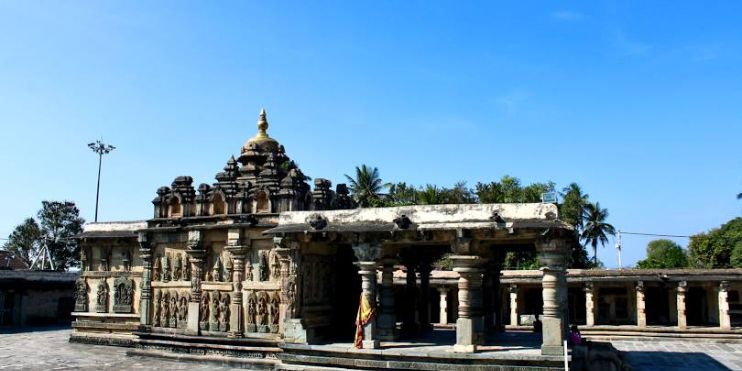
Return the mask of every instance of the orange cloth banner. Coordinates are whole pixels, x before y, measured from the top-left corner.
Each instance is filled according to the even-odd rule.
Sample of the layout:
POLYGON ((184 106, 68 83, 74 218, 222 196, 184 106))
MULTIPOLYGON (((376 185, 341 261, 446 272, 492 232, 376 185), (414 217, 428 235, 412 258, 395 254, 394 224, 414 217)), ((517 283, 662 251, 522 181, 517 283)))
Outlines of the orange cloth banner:
POLYGON ((375 314, 375 309, 363 293, 361 295, 359 309, 357 314, 356 323, 356 331, 354 344, 355 348, 359 349, 363 349, 363 327, 372 319, 375 314))

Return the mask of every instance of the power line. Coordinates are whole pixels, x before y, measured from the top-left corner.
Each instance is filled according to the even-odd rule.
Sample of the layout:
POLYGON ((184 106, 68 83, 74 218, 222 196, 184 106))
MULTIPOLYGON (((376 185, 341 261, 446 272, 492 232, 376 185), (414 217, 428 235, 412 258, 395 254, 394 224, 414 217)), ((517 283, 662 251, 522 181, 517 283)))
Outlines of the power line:
POLYGON ((689 238, 692 236, 682 235, 678 235, 660 234, 648 233, 634 232, 620 231, 620 233, 624 234, 639 235, 648 236, 669 237, 685 238, 689 238))

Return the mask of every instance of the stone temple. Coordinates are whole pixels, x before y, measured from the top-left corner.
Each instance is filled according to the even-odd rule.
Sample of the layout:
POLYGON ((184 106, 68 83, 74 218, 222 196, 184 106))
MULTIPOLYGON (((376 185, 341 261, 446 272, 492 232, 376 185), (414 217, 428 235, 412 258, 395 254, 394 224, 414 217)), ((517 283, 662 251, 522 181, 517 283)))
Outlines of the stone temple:
MULTIPOLYGON (((455 323, 453 336, 444 351, 425 356, 453 369, 491 362, 516 368, 524 365, 558 367, 570 321, 576 318, 569 308, 574 296, 570 285, 582 285, 590 279, 568 283, 564 259, 576 242, 572 228, 560 220, 556 204, 494 204, 432 205, 380 208, 357 208, 346 186, 315 177, 311 188, 305 175, 288 156, 283 145, 268 135, 268 121, 264 110, 258 120, 258 133, 246 141, 237 158, 231 156, 212 184, 195 185, 189 176, 177 176, 170 185, 157 188, 151 220, 87 224, 82 235, 82 271, 75 287, 76 297, 71 341, 134 347, 129 353, 199 360, 208 358, 269 368, 297 364, 325 364, 334 350, 326 344, 354 342, 355 320, 362 294, 376 311, 363 329, 363 350, 344 350, 345 358, 365 360, 364 366, 401 368, 412 363, 426 362, 420 358, 386 351, 374 353, 375 349, 404 340, 425 343, 434 322, 455 323), (486 346, 506 346, 506 340, 492 345, 487 336, 507 326, 516 327, 534 319, 524 315, 539 313, 542 326, 541 343, 533 352, 510 359, 506 355, 484 358, 486 346), (500 272, 506 251, 535 248, 542 264, 541 271, 507 274, 500 272), (452 263, 452 271, 432 271, 432 263, 447 255, 452 263), (518 286, 532 293, 531 299, 518 298, 518 286), (528 313, 518 312, 518 306, 539 307, 528 313)), ((584 316, 588 307, 592 324, 595 302, 585 303, 586 294, 578 290, 584 304, 577 312, 584 316)), ((633 280, 653 280, 654 274, 618 280, 633 290, 633 280)))

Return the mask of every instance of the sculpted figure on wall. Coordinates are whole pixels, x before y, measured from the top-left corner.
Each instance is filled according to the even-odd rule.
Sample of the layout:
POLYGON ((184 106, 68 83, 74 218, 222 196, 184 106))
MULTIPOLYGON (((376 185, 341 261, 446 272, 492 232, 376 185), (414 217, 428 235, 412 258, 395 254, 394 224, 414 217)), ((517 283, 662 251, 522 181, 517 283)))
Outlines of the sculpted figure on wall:
POLYGON ((277 333, 279 326, 279 304, 280 302, 279 295, 276 291, 276 293, 270 294, 270 302, 268 306, 269 324, 269 329, 271 333, 277 333))
POLYGON ((162 258, 163 262, 162 268, 163 274, 162 282, 167 282, 171 280, 170 256, 169 254, 168 254, 162 258))
POLYGON ((160 305, 162 298, 162 294, 160 290, 157 290, 155 294, 155 298, 153 308, 154 306, 153 325, 153 326, 158 327, 162 326, 161 325, 160 321, 161 305, 160 305))
POLYGON ((108 296, 108 286, 104 278, 99 283, 97 288, 96 301, 95 311, 101 313, 107 312, 108 296))
POLYGON ((246 271, 245 276, 245 280, 248 281, 253 281, 253 269, 252 260, 248 257, 246 260, 245 265, 246 271))
POLYGON ((183 275, 183 280, 187 281, 192 279, 191 278, 191 264, 190 259, 187 255, 184 260, 183 275))
POLYGON ((161 259, 161 258, 162 257, 157 257, 154 259, 152 280, 155 281, 162 281, 161 259))
POLYGON ((247 296, 247 301, 246 299, 247 305, 246 312, 247 312, 245 320, 246 324, 245 328, 246 332, 256 332, 257 328, 256 327, 256 310, 257 300, 256 296, 254 292, 250 291, 247 296))
POLYGON ((200 316, 199 320, 200 330, 208 330, 209 317, 210 313, 209 303, 210 301, 208 292, 203 292, 201 296, 201 300, 200 304, 199 313, 200 316))
POLYGON ((88 303, 87 284, 84 279, 77 279, 75 286, 75 312, 87 312, 88 303))
POLYGON ((275 280, 279 280, 280 278, 280 264, 278 254, 273 254, 273 256, 271 266, 271 277, 275 280))
POLYGON ((169 327, 169 296, 167 292, 164 292, 161 297, 159 304, 160 308, 160 323, 161 327, 169 327))
POLYGON ((260 291, 257 296, 257 302, 256 319, 258 332, 268 332, 268 318, 267 314, 268 308, 268 300, 266 292, 260 291))
POLYGON ((178 303, 178 296, 176 292, 172 292, 170 295, 169 310, 170 314, 170 318, 169 327, 174 328, 178 327, 177 326, 178 303))
POLYGON ((269 277, 267 258, 266 254, 260 254, 259 269, 259 281, 268 281, 269 277))
POLYGON ((187 320, 188 306, 189 299, 186 294, 182 294, 179 300, 178 309, 178 328, 184 328, 187 320))
POLYGON ((222 277, 221 273, 222 269, 222 265, 220 257, 217 257, 214 264, 212 272, 212 278, 214 282, 222 282, 222 277))
POLYGON ((175 254, 173 265, 173 275, 172 280, 174 281, 178 281, 181 279, 182 265, 180 254, 175 254))
POLYGON ((229 331, 229 317, 230 311, 229 307, 230 301, 230 295, 226 294, 222 294, 220 297, 219 314, 219 331, 224 332, 229 331))
POLYGON ((124 277, 118 277, 114 282, 114 302, 113 311, 117 313, 132 313, 133 289, 133 281, 124 277))
POLYGON ((210 314, 209 321, 209 331, 219 331, 219 291, 214 291, 211 296, 210 314))

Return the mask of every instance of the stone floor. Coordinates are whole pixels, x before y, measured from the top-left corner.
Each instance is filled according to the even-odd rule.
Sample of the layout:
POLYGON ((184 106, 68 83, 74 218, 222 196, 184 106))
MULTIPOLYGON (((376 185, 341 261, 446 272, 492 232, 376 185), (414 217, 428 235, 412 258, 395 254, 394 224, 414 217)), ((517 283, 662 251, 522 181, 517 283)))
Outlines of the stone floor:
POLYGON ((189 363, 181 363, 157 359, 126 356, 126 348, 69 343, 68 340, 71 330, 67 328, 61 329, 56 329, 40 329, 36 331, 13 333, 0 333, 0 370, 141 370, 229 370, 230 368, 189 363))
POLYGON ((611 343, 618 349, 622 351, 627 361, 638 371, 650 370, 654 371, 687 370, 697 371, 706 370, 742 370, 742 344, 736 343, 720 343, 698 340, 653 340, 644 339, 640 340, 615 340, 611 343))
MULTIPOLYGON (((68 369, 85 370, 113 369, 120 370, 145 370, 149 369, 170 370, 226 370, 230 368, 189 363, 181 363, 164 360, 126 356, 126 348, 72 344, 67 341, 71 330, 58 328, 16 333, 0 333, 0 370, 64 370, 68 369)), ((686 340, 618 340, 613 342, 614 346, 624 352, 626 358, 637 371, 648 370, 742 370, 742 344, 731 344, 686 340)), ((508 350, 523 354, 532 353, 533 347, 528 340, 522 344, 513 344, 508 347, 494 347, 488 351, 508 350)), ((438 350, 436 343, 422 345, 428 352, 438 350)), ((389 347, 386 351, 395 352, 411 345, 399 344, 399 350, 389 347)), ((508 342, 513 342, 516 338, 510 338, 508 342)))

